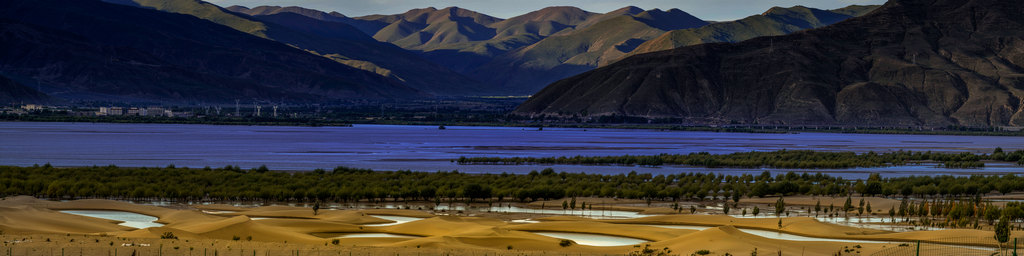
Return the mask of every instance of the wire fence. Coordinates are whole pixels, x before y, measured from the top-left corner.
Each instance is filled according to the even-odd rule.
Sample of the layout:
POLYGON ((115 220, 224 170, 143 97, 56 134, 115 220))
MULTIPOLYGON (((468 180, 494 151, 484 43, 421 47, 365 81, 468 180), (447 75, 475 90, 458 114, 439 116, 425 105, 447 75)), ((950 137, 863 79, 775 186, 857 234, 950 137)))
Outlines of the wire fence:
POLYGON ((944 255, 983 256, 1024 256, 1024 237, 1020 238, 1012 238, 1008 243, 1002 244, 997 244, 993 238, 986 239, 974 237, 967 237, 963 238, 950 238, 931 241, 921 241, 900 243, 894 247, 887 248, 871 254, 871 256, 882 256, 933 255, 940 256, 944 255))
POLYGON ((119 246, 103 247, 41 247, 19 246, 0 246, 0 256, 444 256, 467 255, 502 256, 515 256, 538 255, 563 256, 604 255, 600 254, 510 250, 506 251, 488 250, 454 249, 433 249, 391 248, 387 249, 375 248, 361 248, 357 247, 349 249, 323 250, 255 249, 223 248, 196 248, 160 246, 154 246, 144 247, 137 246, 123 247, 119 246))

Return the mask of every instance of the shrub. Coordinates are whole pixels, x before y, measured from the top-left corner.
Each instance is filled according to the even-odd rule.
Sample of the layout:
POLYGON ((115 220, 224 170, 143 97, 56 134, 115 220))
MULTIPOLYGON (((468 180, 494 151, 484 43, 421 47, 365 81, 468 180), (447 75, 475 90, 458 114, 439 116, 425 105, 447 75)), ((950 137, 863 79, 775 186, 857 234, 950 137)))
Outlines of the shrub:
POLYGON ((233 240, 237 241, 241 239, 240 238, 239 236, 233 236, 232 239, 233 240))
POLYGON ((570 240, 564 239, 560 241, 559 245, 563 247, 567 247, 572 245, 573 242, 570 240))
POLYGON ((332 241, 331 239, 331 244, 335 245, 339 245, 340 244, 340 240, 338 239, 333 239, 332 241))
POLYGON ((694 253, 696 255, 709 255, 710 253, 710 251, 706 249, 701 249, 703 250, 699 250, 694 253))
MULTIPOLYGON (((631 252, 626 256, 667 256, 671 255, 671 250, 666 247, 661 250, 657 250, 650 248, 650 244, 644 244, 643 248, 636 251, 631 252)), ((634 248, 640 248, 640 245, 635 245, 634 248)))
POLYGON ((165 232, 159 237, 162 239, 177 239, 177 237, 171 232, 165 232))

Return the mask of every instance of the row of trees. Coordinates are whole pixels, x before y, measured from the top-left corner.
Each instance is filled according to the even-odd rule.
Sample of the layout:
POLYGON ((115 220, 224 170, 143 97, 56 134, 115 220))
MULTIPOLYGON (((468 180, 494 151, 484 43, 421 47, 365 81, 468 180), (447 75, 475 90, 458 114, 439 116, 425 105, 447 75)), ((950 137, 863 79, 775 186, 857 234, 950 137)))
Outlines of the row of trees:
POLYGON ((0 195, 30 195, 54 198, 156 198, 180 200, 199 200, 203 199, 269 201, 436 201, 476 200, 521 201, 546 200, 570 197, 606 197, 642 199, 664 201, 689 200, 739 200, 743 197, 763 197, 773 195, 798 195, 847 196, 854 194, 874 196, 914 196, 921 198, 973 197, 980 194, 1024 191, 1024 178, 1013 175, 997 176, 917 176, 888 178, 872 175, 866 180, 849 180, 824 174, 792 173, 774 175, 768 172, 757 175, 746 174, 738 176, 706 173, 686 173, 675 175, 628 174, 608 175, 556 172, 550 168, 523 175, 503 174, 469 174, 457 172, 420 172, 404 171, 384 172, 340 167, 330 171, 320 169, 310 172, 274 172, 265 167, 247 170, 235 167, 193 169, 185 168, 122 168, 114 166, 98 167, 56 168, 45 165, 33 167, 0 167, 0 195))
POLYGON ((657 166, 666 164, 711 167, 728 167, 751 168, 763 167, 808 169, 817 168, 837 168, 876 167, 902 165, 912 162, 936 161, 950 168, 975 168, 984 167, 982 160, 1013 162, 1024 165, 1024 149, 1008 153, 998 148, 991 154, 916 152, 902 151, 883 153, 870 152, 862 154, 851 152, 824 152, 805 150, 784 150, 769 152, 744 152, 728 154, 711 154, 706 152, 685 154, 664 154, 649 156, 585 156, 563 157, 513 157, 509 158, 493 157, 460 157, 456 162, 460 164, 498 164, 507 165, 530 164, 568 164, 591 165, 630 165, 657 166))

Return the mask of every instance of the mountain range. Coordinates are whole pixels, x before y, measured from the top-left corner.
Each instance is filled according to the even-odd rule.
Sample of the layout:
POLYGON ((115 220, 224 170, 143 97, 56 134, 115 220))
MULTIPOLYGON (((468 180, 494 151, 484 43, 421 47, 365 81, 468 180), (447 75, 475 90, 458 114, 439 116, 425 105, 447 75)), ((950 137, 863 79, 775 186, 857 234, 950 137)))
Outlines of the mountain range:
POLYGON ((684 118, 696 123, 718 123, 803 125, 938 126, 958 125, 979 127, 1024 125, 1024 18, 1024 2, 1013 0, 892 0, 873 12, 829 26, 780 36, 760 37, 737 43, 708 43, 633 56, 604 67, 554 83, 532 97, 515 111, 520 115, 579 116, 620 115, 655 118, 660 117, 684 118))
MULTIPOLYGON (((865 13, 874 7, 852 7, 829 11, 803 7, 779 8, 741 20, 726 22, 706 22, 678 9, 664 11, 627 7, 606 13, 595 13, 572 7, 549 7, 505 20, 458 7, 414 9, 401 14, 355 17, 298 7, 259 6, 251 8, 239 6, 221 7, 197 0, 14 0, 1 3, 0 20, 8 25, 1 29, 10 35, 1 39, 7 50, 0 50, 0 74, 15 84, 33 84, 20 90, 26 99, 187 103, 192 102, 227 102, 251 98, 276 101, 316 101, 340 99, 374 99, 533 94, 551 82, 572 76, 641 52, 657 51, 698 42, 736 42, 763 35, 777 35, 823 26, 865 13), (47 97, 28 97, 37 94, 47 97)), ((19 99, 11 93, 8 102, 19 99)))
MULTIPOLYGON (((399 81, 341 64, 280 43, 262 38, 192 16, 92 1, 30 0, 11 0, 0 3, 0 66, 1 75, 19 84, 32 85, 23 95, 41 93, 64 100, 192 103, 201 102, 227 102, 239 99, 253 99, 315 102, 345 98, 409 98, 424 97, 425 93, 407 86, 399 81)), ((245 20, 234 20, 250 27, 252 33, 264 33, 268 31, 245 20)))
POLYGON ((491 94, 530 95, 552 82, 614 62, 639 50, 646 52, 666 49, 703 42, 736 42, 759 36, 788 34, 800 30, 825 26, 852 17, 863 15, 878 6, 855 6, 834 10, 821 10, 799 6, 788 8, 774 8, 764 14, 752 16, 742 20, 712 23, 704 21, 678 9, 663 11, 658 9, 646 10, 631 6, 604 13, 588 12, 575 7, 559 6, 546 8, 504 20, 458 7, 414 9, 401 14, 352 17, 297 7, 262 6, 251 8, 231 5, 228 10, 255 16, 267 15, 290 12, 326 21, 345 23, 358 28, 379 41, 390 43, 421 55, 432 61, 478 81, 483 89, 491 94), (696 36, 685 36, 693 40, 663 39, 658 42, 674 41, 673 45, 662 44, 639 48, 652 39, 675 38, 670 35, 705 27, 715 26, 696 36))

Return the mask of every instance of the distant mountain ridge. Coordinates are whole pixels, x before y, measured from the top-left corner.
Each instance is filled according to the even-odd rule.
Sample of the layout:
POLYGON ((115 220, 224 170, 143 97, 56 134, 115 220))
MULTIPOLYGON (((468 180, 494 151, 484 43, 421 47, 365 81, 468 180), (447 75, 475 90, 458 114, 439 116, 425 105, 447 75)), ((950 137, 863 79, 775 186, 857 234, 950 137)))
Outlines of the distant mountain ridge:
POLYGON ((316 102, 340 99, 376 99, 425 97, 422 92, 408 87, 395 80, 346 66, 291 47, 191 16, 92 1, 32 0, 11 0, 0 3, 0 58, 0 74, 21 84, 29 84, 50 96, 70 100, 92 100, 138 102, 232 102, 237 99, 248 100, 255 99, 298 102, 316 102))
POLYGON ((680 10, 674 9, 667 11, 655 10, 636 12, 639 8, 629 7, 598 17, 601 21, 548 37, 528 46, 520 48, 497 57, 472 72, 473 77, 487 84, 498 86, 497 90, 508 92, 512 94, 532 94, 550 83, 569 76, 588 71, 604 63, 609 63, 620 58, 642 43, 674 29, 694 28, 704 26, 708 23, 680 10))
MULTIPOLYGON (((550 7, 507 19, 501 19, 458 7, 413 9, 402 14, 349 17, 337 12, 326 12, 294 6, 221 7, 198 0, 80 0, 91 3, 97 1, 129 6, 136 8, 188 15, 248 34, 255 38, 268 39, 301 51, 307 55, 321 57, 349 67, 371 72, 385 78, 354 77, 345 83, 377 84, 377 79, 404 89, 383 86, 378 96, 389 97, 387 91, 395 88, 394 97, 430 97, 512 95, 534 94, 549 83, 611 63, 642 50, 661 50, 651 42, 677 31, 709 28, 709 23, 680 10, 645 10, 630 6, 606 13, 592 13, 575 7, 561 6, 550 7)), ((14 81, 23 84, 35 84, 48 94, 60 94, 62 98, 72 98, 97 100, 113 97, 123 100, 149 100, 156 95, 167 95, 169 101, 191 100, 199 98, 201 90, 193 90, 189 96, 146 91, 159 89, 143 86, 131 95, 120 95, 134 89, 125 87, 105 93, 93 93, 86 90, 58 90, 61 85, 49 86, 37 75, 27 75, 23 73, 8 73, 14 81)), ((795 16, 778 22, 777 26, 802 28, 801 24, 826 24, 813 15, 795 16)), ((108 82, 102 79, 124 80, 118 77, 90 76, 88 87, 108 82)), ((337 95, 292 95, 307 100, 318 97, 334 99, 337 95)), ((842 9, 843 13, 854 15, 865 10, 856 6, 842 9)), ((185 82, 190 78, 177 77, 177 83, 206 84, 214 80, 185 82)), ((756 32, 742 34, 749 37, 765 34, 787 33, 796 29, 769 33, 756 32)), ((244 53, 247 43, 225 46, 244 53)), ((99 56, 80 59, 102 60, 102 55, 121 54, 116 52, 98 52, 99 56)), ((55 12, 70 11, 55 3, 55 12)), ((306 60, 309 56, 304 56, 296 60, 306 60)), ((208 40, 217 36, 206 35, 208 40)), ((195 60, 210 62, 218 60, 195 60)))
POLYGON ((778 36, 813 28, 817 28, 829 25, 851 18, 863 15, 873 10, 879 6, 853 6, 835 10, 823 10, 801 6, 788 8, 775 7, 761 14, 734 21, 714 23, 704 27, 671 31, 644 43, 631 52, 627 56, 672 49, 680 47, 706 43, 725 42, 738 42, 762 36, 778 36))
MULTIPOLYGON (((525 95, 534 93, 547 84, 618 60, 636 53, 672 49, 668 47, 688 45, 668 35, 682 30, 703 28, 710 24, 678 9, 664 11, 657 9, 645 10, 630 5, 604 14, 588 12, 575 7, 560 6, 550 7, 507 19, 501 19, 458 7, 414 9, 400 14, 347 17, 339 13, 329 13, 298 7, 262 6, 251 8, 231 5, 228 10, 255 16, 292 12, 320 20, 345 23, 358 28, 378 41, 391 43, 420 55, 433 62, 480 82, 479 88, 489 94, 525 95), (597 29, 590 27, 601 24, 597 29)), ((698 40, 710 42, 735 42, 759 36, 784 34, 799 30, 827 25, 837 21, 824 17, 777 14, 774 19, 749 20, 717 23, 716 33, 737 34, 731 37, 715 36, 701 36, 698 40), (779 27, 774 29, 752 29, 742 26, 779 27), (723 25, 738 23, 745 24, 740 26, 723 25)), ((842 19, 862 15, 876 6, 850 6, 833 12, 801 7, 806 12, 826 13, 842 19)), ((786 10, 799 8, 772 8, 786 10)))
POLYGON ((634 56, 596 70, 556 82, 532 97, 515 111, 522 115, 578 116, 615 115, 685 118, 695 123, 728 123, 751 124, 908 126, 942 127, 952 125, 983 127, 1024 124, 1024 15, 1024 2, 1012 0, 893 0, 871 13, 822 28, 797 32, 789 35, 757 38, 733 44, 721 43, 704 44, 634 56))
POLYGON ((378 42, 367 36, 359 29, 344 22, 348 20, 344 15, 324 13, 319 11, 297 7, 259 7, 252 9, 236 6, 231 9, 259 14, 250 16, 239 14, 199 0, 116 0, 121 2, 168 12, 191 15, 233 28, 237 30, 273 40, 325 57, 343 64, 393 78, 409 86, 433 95, 444 96, 479 94, 484 91, 476 81, 390 44, 378 42))

